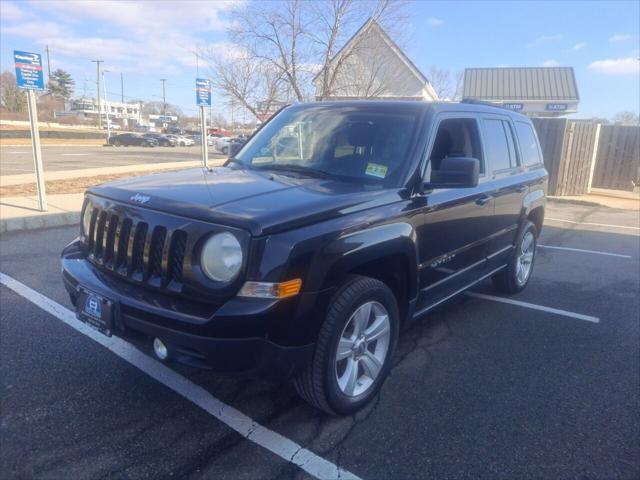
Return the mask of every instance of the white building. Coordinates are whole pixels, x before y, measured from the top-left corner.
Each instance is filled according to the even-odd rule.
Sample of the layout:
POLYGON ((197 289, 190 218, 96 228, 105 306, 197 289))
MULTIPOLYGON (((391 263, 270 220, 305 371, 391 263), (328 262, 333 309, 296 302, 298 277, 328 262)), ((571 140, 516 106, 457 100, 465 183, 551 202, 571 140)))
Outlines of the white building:
POLYGON ((331 60, 326 68, 321 70, 313 79, 316 100, 366 99, 370 98, 412 100, 437 100, 437 94, 428 80, 374 19, 369 19, 340 50, 331 60))
MULTIPOLYGON (((122 124, 124 127, 133 124, 142 124, 141 111, 142 103, 125 103, 110 101, 104 101, 104 98, 101 102, 101 115, 104 122, 108 117, 111 122, 122 124)), ((71 100, 70 111, 74 112, 87 118, 97 118, 98 112, 98 104, 96 99, 92 98, 80 98, 71 100)))

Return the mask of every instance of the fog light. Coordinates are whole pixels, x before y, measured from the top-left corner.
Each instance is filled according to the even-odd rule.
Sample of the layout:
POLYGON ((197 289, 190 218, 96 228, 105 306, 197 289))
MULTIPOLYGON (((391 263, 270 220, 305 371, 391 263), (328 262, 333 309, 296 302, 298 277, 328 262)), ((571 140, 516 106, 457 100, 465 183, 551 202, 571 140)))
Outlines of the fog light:
POLYGON ((153 341, 153 346, 154 352, 157 357, 162 360, 166 360, 169 354, 168 350, 166 346, 159 338, 155 338, 153 341))

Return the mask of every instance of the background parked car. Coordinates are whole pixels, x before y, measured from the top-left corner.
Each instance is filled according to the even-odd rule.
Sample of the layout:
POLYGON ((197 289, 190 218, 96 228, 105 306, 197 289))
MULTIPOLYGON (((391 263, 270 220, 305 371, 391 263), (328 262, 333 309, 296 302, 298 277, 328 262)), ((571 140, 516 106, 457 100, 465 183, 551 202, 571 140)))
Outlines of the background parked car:
POLYGON ((142 136, 146 138, 151 138, 156 140, 159 146, 169 146, 174 147, 178 144, 176 140, 168 136, 156 133, 147 133, 142 136))
POLYGON ((242 137, 236 137, 238 138, 233 138, 231 139, 224 145, 220 148, 221 153, 225 154, 225 155, 229 154, 230 149, 233 145, 237 145, 239 151, 239 148, 243 146, 246 142, 248 138, 242 137))
POLYGON ((153 147, 158 145, 158 142, 153 138, 143 136, 133 133, 127 133, 111 136, 108 140, 109 145, 117 146, 134 146, 153 147))
POLYGON ((165 136, 176 141, 176 144, 180 146, 190 146, 194 145, 194 141, 187 137, 180 135, 176 135, 170 134, 165 136))
POLYGON ((224 147, 227 147, 229 142, 231 139, 231 137, 217 137, 219 138, 215 138, 214 143, 215 148, 219 151, 222 152, 224 147))
MULTIPOLYGON (((192 135, 188 137, 194 142, 194 145, 201 145, 202 141, 201 136, 199 135, 192 135)), ((207 137, 207 144, 208 146, 212 146, 214 145, 214 141, 211 137, 207 137)))
POLYGON ((170 126, 165 129, 166 134, 181 135, 182 135, 183 132, 182 131, 179 127, 170 126))

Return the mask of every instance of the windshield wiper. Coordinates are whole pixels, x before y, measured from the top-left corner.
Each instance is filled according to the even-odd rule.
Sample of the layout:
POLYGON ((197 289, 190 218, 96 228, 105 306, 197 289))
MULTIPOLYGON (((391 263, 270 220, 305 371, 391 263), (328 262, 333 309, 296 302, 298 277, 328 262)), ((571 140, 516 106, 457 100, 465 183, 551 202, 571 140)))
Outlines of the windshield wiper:
POLYGON ((252 168, 259 170, 274 170, 278 171, 299 173, 306 174, 328 178, 333 176, 332 174, 323 170, 310 167, 306 167, 298 165, 292 164, 269 164, 262 166, 252 168))

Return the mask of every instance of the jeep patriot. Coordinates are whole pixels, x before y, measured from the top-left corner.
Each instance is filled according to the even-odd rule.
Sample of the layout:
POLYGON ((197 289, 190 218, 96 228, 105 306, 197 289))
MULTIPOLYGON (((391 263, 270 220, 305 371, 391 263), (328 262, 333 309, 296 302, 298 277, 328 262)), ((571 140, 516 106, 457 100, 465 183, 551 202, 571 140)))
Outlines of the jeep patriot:
POLYGON ((62 277, 80 319, 106 334, 148 343, 158 358, 235 374, 241 372, 291 380, 302 398, 330 414, 347 415, 359 409, 375 396, 387 376, 400 330, 448 299, 489 277, 500 292, 515 293, 525 288, 532 274, 537 238, 543 223, 547 177, 535 131, 527 117, 504 109, 479 104, 384 101, 351 101, 302 104, 285 107, 219 168, 197 168, 118 181, 90 188, 85 195, 79 236, 62 251, 62 277))

